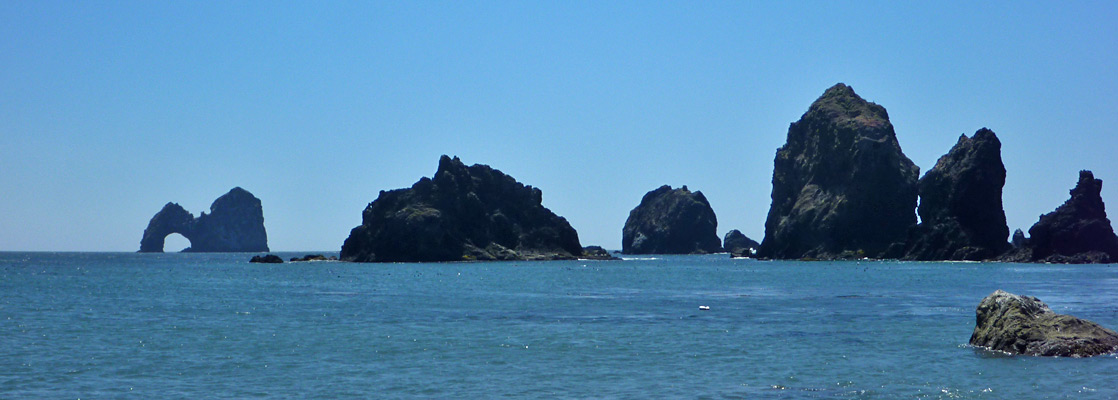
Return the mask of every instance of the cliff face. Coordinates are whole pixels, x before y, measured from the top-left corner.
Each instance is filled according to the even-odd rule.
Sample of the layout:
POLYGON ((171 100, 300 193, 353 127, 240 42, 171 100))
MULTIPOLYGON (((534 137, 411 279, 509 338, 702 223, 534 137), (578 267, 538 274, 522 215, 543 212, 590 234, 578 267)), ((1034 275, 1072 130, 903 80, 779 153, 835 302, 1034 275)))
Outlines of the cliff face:
POLYGON ((213 202, 208 215, 204 212, 197 218, 176 203, 169 203, 151 219, 142 237, 140 252, 163 252, 165 237, 173 233, 179 233, 188 239, 192 245, 184 252, 268 252, 266 231, 264 227, 261 201, 246 190, 236 187, 213 202))
POLYGON ((970 138, 962 135, 956 145, 918 182, 920 201, 918 212, 922 222, 910 233, 905 258, 915 260, 986 260, 995 258, 1010 248, 1007 239, 1009 232, 1002 204, 1002 189, 1005 183, 1006 172, 1000 156, 1001 143, 992 131, 982 128, 970 138))
POLYGON ((456 157, 452 159, 444 155, 433 178, 422 178, 410 188, 384 191, 364 210, 361 225, 354 228, 342 246, 340 259, 361 262, 423 262, 481 260, 572 259, 583 253, 577 233, 566 220, 542 206, 542 193, 539 189, 523 185, 504 173, 485 165, 466 166, 456 157))
POLYGON ((1095 179, 1091 171, 1080 171, 1078 183, 1070 192, 1071 198, 1052 212, 1041 216, 1038 222, 1029 229, 1030 236, 1022 247, 1016 248, 1003 257, 1004 261, 1027 262, 1035 261, 1059 263, 1108 263, 1118 260, 1118 240, 1106 215, 1105 206, 1101 197, 1102 180, 1095 179))
POLYGON ((674 254, 713 253, 721 251, 721 243, 716 234, 717 222, 714 212, 701 192, 690 192, 686 186, 674 190, 669 186, 665 185, 646 194, 639 205, 631 211, 623 229, 623 254, 674 254))
POLYGON ((840 83, 827 90, 789 130, 786 144, 777 150, 773 179, 772 203, 765 225, 765 236, 759 252, 759 256, 775 258, 802 258, 877 257, 892 244, 905 241, 907 230, 917 222, 915 212, 919 169, 902 152, 886 111, 882 106, 865 101, 849 87, 840 83))

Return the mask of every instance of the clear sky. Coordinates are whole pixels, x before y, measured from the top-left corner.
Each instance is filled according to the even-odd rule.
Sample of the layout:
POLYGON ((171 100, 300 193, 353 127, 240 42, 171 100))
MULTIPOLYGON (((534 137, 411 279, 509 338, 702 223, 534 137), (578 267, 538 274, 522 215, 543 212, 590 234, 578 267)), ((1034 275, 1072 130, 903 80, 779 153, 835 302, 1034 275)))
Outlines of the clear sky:
MULTIPOLYGON (((862 96, 887 108, 904 152, 925 172, 963 135, 987 126, 1001 137, 1008 176, 1003 196, 1010 229, 1027 228, 1066 199, 1080 169, 1091 169, 1104 183, 1103 197, 1118 211, 1118 22, 1118 2, 715 2, 525 1, 495 2, 117 2, 3 1, 0 10, 0 250, 135 251, 149 218, 171 200, 197 215, 233 186, 242 186, 261 199, 272 250, 337 250, 378 191, 406 187, 435 171, 440 154, 459 155, 467 164, 486 163, 544 191, 544 205, 571 221, 584 244, 620 248, 622 223, 644 193, 666 183, 704 192, 718 215, 720 236, 734 227, 760 241, 770 200, 773 158, 789 127, 825 89, 838 82, 848 83, 862 96)), ((186 240, 168 239, 168 251, 185 248, 186 240)))

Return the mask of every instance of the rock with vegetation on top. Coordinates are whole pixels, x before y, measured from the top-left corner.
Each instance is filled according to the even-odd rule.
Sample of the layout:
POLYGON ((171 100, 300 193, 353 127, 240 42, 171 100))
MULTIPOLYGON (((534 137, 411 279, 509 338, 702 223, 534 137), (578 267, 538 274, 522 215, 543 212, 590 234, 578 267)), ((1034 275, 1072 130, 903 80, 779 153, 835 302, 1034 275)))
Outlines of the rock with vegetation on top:
POLYGON ((428 262, 484 260, 532 260, 575 259, 583 253, 577 233, 564 218, 556 215, 542 205, 542 193, 539 189, 524 185, 507 175, 486 165, 467 166, 458 159, 443 155, 440 160, 437 171, 432 178, 422 178, 410 188, 379 192, 379 197, 364 209, 361 225, 354 228, 342 246, 340 258, 345 261, 368 262, 428 262))
POLYGON ((1006 172, 1000 156, 1001 143, 992 130, 982 128, 969 138, 963 134, 957 142, 918 183, 920 201, 918 211, 921 223, 909 233, 905 259, 916 260, 987 260, 996 258, 1010 248, 1007 239, 1009 232, 1002 204, 1002 189, 1005 183, 1006 172))
POLYGON ((724 250, 730 252, 732 257, 738 258, 747 257, 752 257, 759 246, 759 243, 749 238, 738 230, 735 229, 730 231, 724 236, 723 243, 724 250))
POLYGON ((260 200, 247 191, 238 186, 214 201, 208 214, 204 212, 197 218, 176 203, 168 203, 150 221, 143 234, 140 252, 163 252, 165 238, 172 233, 178 233, 187 238, 192 245, 183 252, 269 252, 261 204, 260 200))
POLYGON ((668 184, 645 194, 638 206, 631 211, 623 229, 622 252, 626 254, 692 254, 715 253, 721 251, 721 243, 716 234, 717 222, 715 214, 702 192, 692 192, 685 186, 679 189, 672 189, 668 184))
POLYGON ((282 263, 284 262, 282 258, 278 256, 272 254, 268 254, 263 256, 258 255, 254 256, 250 259, 250 263, 282 263))
POLYGON ((1078 183, 1070 192, 1071 198, 1052 212, 1041 216, 1038 222, 1029 229, 1029 237, 1023 247, 1013 249, 1001 258, 1005 261, 1018 262, 1080 263, 1109 263, 1118 261, 1118 239, 1106 214, 1101 194, 1102 180, 1095 179, 1091 171, 1080 171, 1078 183))
POLYGON ((976 310, 976 325, 969 344, 1009 353, 1039 356, 1087 357, 1114 352, 1118 347, 1118 334, 1093 322, 1066 315, 1058 314, 1050 310, 1048 306, 1035 297, 1015 295, 998 290, 982 300, 976 310))
POLYGON ((884 107, 864 100, 850 87, 840 83, 825 91, 799 120, 790 125, 786 144, 777 150, 773 176, 772 202, 765 225, 765 236, 757 255, 768 258, 789 259, 809 258, 820 259, 879 257, 893 244, 905 241, 908 229, 916 223, 917 183, 919 168, 903 154, 884 107))

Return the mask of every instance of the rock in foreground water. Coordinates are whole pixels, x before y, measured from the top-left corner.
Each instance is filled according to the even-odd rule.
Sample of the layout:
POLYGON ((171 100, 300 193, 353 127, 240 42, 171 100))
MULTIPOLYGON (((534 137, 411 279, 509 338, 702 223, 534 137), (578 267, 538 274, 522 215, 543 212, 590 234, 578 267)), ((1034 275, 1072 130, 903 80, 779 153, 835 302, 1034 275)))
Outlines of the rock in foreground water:
POLYGON ((467 167, 457 157, 453 158, 443 155, 433 178, 422 178, 410 188, 382 192, 363 212, 362 224, 354 228, 342 246, 340 258, 345 261, 368 262, 423 262, 489 260, 533 260, 574 259, 583 253, 577 233, 564 218, 558 216, 542 205, 542 193, 539 189, 524 185, 507 175, 486 165, 477 164, 467 167))
POLYGON ((716 235, 717 221, 715 214, 704 195, 700 191, 692 192, 685 186, 679 189, 673 189, 667 184, 645 194, 639 205, 631 211, 623 229, 622 252, 626 254, 693 254, 716 253, 722 250, 721 242, 716 235))
POLYGON ((1014 295, 998 289, 981 301, 976 311, 976 326, 969 344, 1009 353, 1040 356, 1086 357, 1110 353, 1118 349, 1118 334, 1093 322, 1052 312, 1047 305, 1035 297, 1014 295))
POLYGON ((249 262, 252 263, 282 263, 284 262, 282 258, 276 255, 271 254, 267 254, 262 256, 258 255, 252 257, 249 262))

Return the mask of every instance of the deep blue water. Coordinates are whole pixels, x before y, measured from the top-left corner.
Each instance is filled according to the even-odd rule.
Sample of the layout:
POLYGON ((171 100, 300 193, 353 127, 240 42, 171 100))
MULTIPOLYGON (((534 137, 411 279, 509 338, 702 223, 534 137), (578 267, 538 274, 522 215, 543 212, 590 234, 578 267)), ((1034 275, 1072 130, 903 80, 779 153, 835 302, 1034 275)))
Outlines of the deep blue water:
POLYGON ((726 256, 668 256, 620 261, 405 264, 304 263, 272 265, 247 263, 247 254, 0 253, 0 398, 759 398, 856 399, 971 398, 975 399, 1118 398, 1118 360, 1114 355, 1083 359, 1003 356, 967 346, 978 301, 996 289, 1037 296, 1057 310, 1118 328, 1118 270, 1113 266, 865 262, 768 262, 730 259, 726 256))

